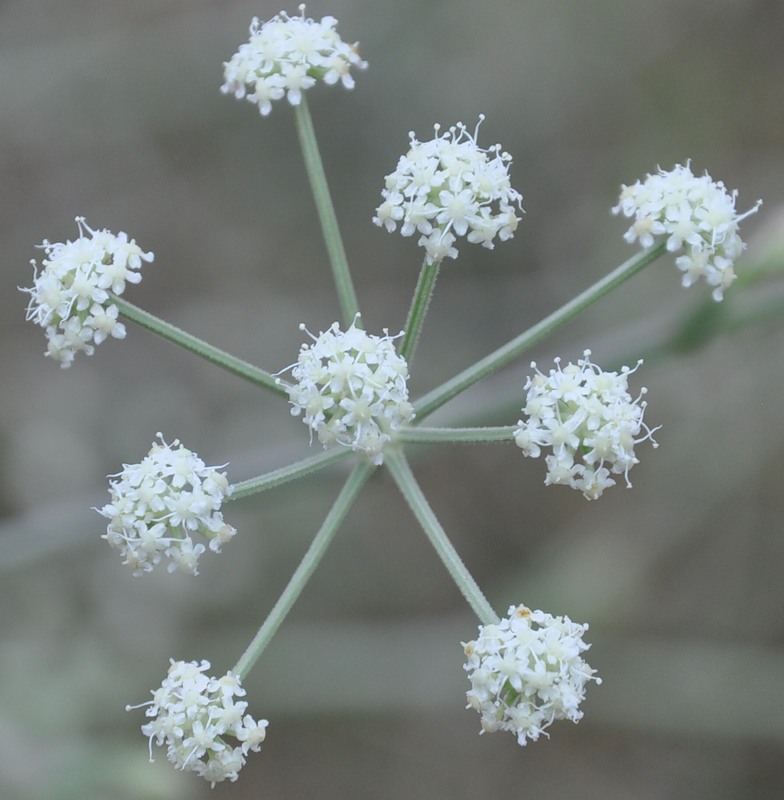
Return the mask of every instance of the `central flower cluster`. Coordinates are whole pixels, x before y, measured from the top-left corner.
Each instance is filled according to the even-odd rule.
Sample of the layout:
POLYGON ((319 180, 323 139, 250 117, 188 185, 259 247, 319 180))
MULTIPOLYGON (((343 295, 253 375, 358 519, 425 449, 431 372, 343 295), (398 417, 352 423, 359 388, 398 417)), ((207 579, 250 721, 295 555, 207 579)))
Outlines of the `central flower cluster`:
POLYGON ((210 663, 204 660, 200 663, 171 660, 167 676, 160 688, 154 691, 152 701, 128 709, 147 706, 146 715, 155 719, 142 726, 142 733, 150 739, 150 751, 154 738, 158 746, 167 743, 167 758, 179 769, 192 771, 214 784, 227 779, 236 780, 249 752, 258 752, 266 735, 267 720, 255 720, 246 712, 247 702, 233 699, 246 695, 239 678, 230 672, 218 679, 204 674, 210 667, 210 663), (226 737, 231 737, 238 743, 231 746, 226 737))
POLYGON ((682 285, 689 288, 700 276, 713 288, 713 298, 717 301, 723 300, 723 292, 735 281, 734 262, 746 247, 738 233, 738 222, 758 210, 761 201, 744 214, 738 215, 735 209, 736 190, 729 194, 723 183, 713 181, 709 175, 694 176, 688 164, 675 166, 672 171, 661 171, 629 186, 623 186, 618 205, 611 210, 634 220, 624 237, 630 244, 638 240, 645 249, 657 242, 666 238, 667 251, 683 253, 676 258, 676 266, 683 272, 682 285))
POLYGON ((30 295, 26 318, 35 322, 45 329, 48 342, 47 356, 58 360, 64 369, 70 366, 77 351, 92 355, 94 348, 108 337, 125 338, 125 326, 118 321, 118 307, 112 302, 110 293, 121 296, 127 283, 140 283, 142 262, 153 262, 153 253, 146 253, 122 232, 116 235, 107 230, 92 230, 82 217, 76 217, 80 237, 72 242, 54 243, 44 240, 40 246, 46 253, 40 272, 36 271, 33 288, 21 289, 30 295))
POLYGON ((519 221, 515 211, 522 210, 522 196, 510 186, 509 171, 511 156, 497 144, 487 149, 480 148, 476 142, 478 128, 471 134, 462 122, 439 135, 440 126, 436 125, 434 139, 420 143, 411 131, 409 152, 399 159, 396 170, 386 177, 386 184, 382 194, 384 201, 377 209, 372 222, 393 232, 400 223, 402 236, 410 236, 417 230, 421 235, 418 244, 426 249, 428 261, 435 262, 447 257, 456 258, 458 253, 454 245, 458 236, 467 236, 468 241, 493 249, 496 235, 502 241, 512 237, 519 221))
POLYGON ((346 332, 341 331, 337 322, 316 337, 309 333, 314 342, 302 345, 297 363, 289 367, 294 383, 288 389, 293 415, 303 414, 303 420, 326 448, 336 443, 365 453, 371 462, 378 465, 383 463, 383 447, 392 437, 392 433, 413 419, 414 411, 408 400, 408 369, 406 361, 396 351, 393 338, 385 329, 383 337, 371 335, 356 326, 356 320, 346 332))
POLYGON ((542 447, 550 447, 553 452, 545 457, 548 470, 545 484, 565 484, 581 491, 587 499, 596 499, 615 482, 609 474, 623 474, 629 487, 628 472, 638 461, 634 452, 634 445, 649 438, 656 447, 651 430, 643 422, 645 403, 640 401, 647 389, 643 389, 635 400, 628 394, 628 375, 636 371, 624 366, 620 373, 603 371, 590 361, 590 350, 586 350, 576 365, 570 363, 562 369, 559 359, 555 359, 556 367, 546 375, 537 370, 526 382, 527 398, 523 411, 528 420, 520 420, 514 433, 516 443, 527 457, 539 457, 542 447))
POLYGON ((542 611, 533 611, 522 605, 509 607, 509 616, 498 623, 480 626, 478 639, 462 644, 467 658, 464 668, 469 674, 471 688, 467 693, 468 707, 477 710, 481 717, 482 732, 508 731, 516 734, 519 745, 525 745, 528 739, 535 741, 555 720, 566 719, 577 722, 584 716, 579 706, 585 695, 585 685, 591 680, 602 682, 580 655, 591 646, 584 643, 582 637, 588 626, 574 623, 567 617, 555 617, 542 611))
POLYGON ((170 447, 158 433, 161 444, 154 443, 141 464, 123 465, 123 469, 110 484, 111 502, 96 511, 110 520, 104 538, 125 557, 123 563, 132 567, 135 575, 151 572, 164 556, 170 559, 167 569, 171 572, 178 568, 188 574, 196 575, 199 556, 207 549, 202 543, 194 544, 192 534, 200 534, 208 539, 210 551, 216 552, 235 535, 236 530, 224 522, 220 509, 223 499, 232 492, 225 474, 207 466, 198 456, 175 440, 170 447))
POLYGON ((257 105, 261 114, 265 116, 271 112, 272 102, 285 96, 291 105, 300 105, 303 93, 321 79, 327 84, 341 83, 347 89, 353 88, 354 80, 350 72, 350 67, 365 68, 368 64, 360 58, 356 44, 351 45, 344 43, 336 32, 337 20, 330 16, 323 17, 319 22, 304 16, 305 4, 300 7, 300 16, 289 17, 284 11, 263 24, 255 17, 250 27, 250 38, 224 66, 224 83, 221 88, 222 93, 231 93, 238 99, 244 98, 257 105))

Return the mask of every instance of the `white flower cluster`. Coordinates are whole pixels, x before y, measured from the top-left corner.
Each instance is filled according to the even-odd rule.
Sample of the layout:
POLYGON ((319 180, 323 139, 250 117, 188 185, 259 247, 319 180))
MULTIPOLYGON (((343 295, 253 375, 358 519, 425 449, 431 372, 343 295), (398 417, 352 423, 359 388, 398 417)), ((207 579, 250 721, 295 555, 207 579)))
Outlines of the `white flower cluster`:
POLYGON ((263 24, 255 17, 250 27, 250 38, 224 66, 224 83, 220 90, 257 105, 261 114, 265 116, 272 111, 272 102, 285 96, 291 105, 300 105, 303 92, 320 80, 331 85, 340 81, 346 89, 354 88, 354 80, 350 72, 350 67, 365 68, 368 64, 360 58, 356 44, 351 45, 343 42, 335 29, 338 21, 332 16, 324 16, 320 22, 304 17, 305 7, 304 3, 299 6, 300 16, 289 17, 284 11, 263 24))
POLYGON ((437 262, 446 257, 456 258, 458 253, 454 245, 459 236, 492 249, 496 235, 502 242, 512 237, 519 221, 517 210, 522 211, 522 196, 510 186, 509 171, 511 156, 497 144, 485 150, 476 145, 479 124, 472 135, 462 122, 439 135, 440 126, 435 125, 435 138, 421 143, 410 133, 410 150, 398 160, 396 171, 388 175, 382 195, 384 201, 377 209, 372 222, 393 232, 400 223, 402 236, 411 236, 415 231, 421 234, 418 244, 425 248, 429 262, 437 262))
POLYGON ((392 433, 413 419, 414 411, 408 400, 408 369, 406 361, 395 351, 394 338, 385 329, 383 337, 368 334, 356 325, 356 320, 346 332, 341 331, 337 322, 316 337, 300 325, 314 341, 301 347, 297 363, 289 367, 295 383, 288 387, 293 416, 303 415, 303 420, 326 448, 336 443, 365 453, 371 462, 378 465, 383 463, 383 447, 392 437, 392 433))
POLYGON ((566 719, 577 722, 584 716, 579 706, 585 695, 585 685, 591 680, 601 683, 595 672, 580 655, 591 647, 581 638, 589 626, 574 623, 567 617, 556 617, 538 610, 533 611, 522 605, 509 607, 508 616, 496 624, 480 625, 478 639, 463 644, 467 660, 463 668, 469 673, 471 688, 467 693, 468 707, 475 709, 481 716, 482 733, 503 730, 516 734, 518 743, 524 746, 528 739, 535 741, 555 720, 566 719))
POLYGON ((640 400, 647 390, 643 388, 635 400, 628 394, 628 377, 642 362, 633 369, 624 366, 620 373, 603 371, 590 361, 590 350, 585 350, 583 358, 561 369, 559 358, 555 358, 556 368, 545 375, 538 370, 534 361, 531 365, 537 372, 528 378, 525 388, 527 392, 526 404, 522 410, 528 416, 526 421, 520 420, 514 432, 515 441, 527 457, 540 457, 542 447, 551 447, 552 453, 545 458, 548 469, 545 484, 565 484, 581 491, 587 499, 596 499, 609 487, 616 483, 609 474, 623 474, 629 487, 628 471, 638 462, 634 452, 635 445, 649 438, 655 448, 657 444, 652 438, 653 431, 644 424, 643 417, 646 404, 640 400))
POLYGON ((124 464, 123 469, 110 484, 111 502, 96 511, 109 520, 106 534, 101 537, 124 556, 123 563, 132 567, 136 576, 152 571, 164 555, 169 561, 167 568, 170 573, 178 568, 187 574, 196 575, 199 557, 206 551, 202 543, 194 544, 192 534, 200 534, 208 539, 210 550, 217 553, 237 533, 233 527, 225 523, 219 510, 223 501, 232 491, 224 472, 218 472, 219 467, 207 467, 199 457, 176 440, 169 446, 158 432, 161 443, 154 443, 141 463, 132 465, 124 464))
POLYGON ((225 780, 236 781, 249 751, 258 752, 266 735, 267 720, 254 720, 250 714, 245 714, 248 702, 233 699, 246 695, 239 678, 230 672, 218 679, 204 674, 210 667, 210 663, 203 659, 200 663, 170 660, 168 673, 160 688, 152 692, 154 700, 135 706, 128 706, 126 710, 148 706, 145 715, 154 719, 141 727, 142 733, 150 739, 150 761, 152 761, 152 740, 159 746, 167 744, 167 757, 177 768, 194 772, 213 784, 225 780), (233 745, 227 741, 228 736, 238 743, 233 745))
POLYGON ((143 262, 153 262, 153 253, 146 253, 123 233, 115 235, 107 230, 93 231, 82 217, 76 217, 80 237, 72 242, 54 243, 44 240, 40 246, 46 253, 40 273, 34 260, 34 286, 20 289, 30 295, 26 317, 45 329, 48 342, 47 356, 58 360, 64 369, 70 366, 77 352, 84 351, 91 356, 95 347, 108 337, 125 338, 125 326, 118 321, 118 308, 111 300, 110 291, 119 296, 124 292, 126 283, 138 283, 141 279, 140 269, 143 262))
POLYGON ((729 194, 723 183, 713 181, 709 175, 694 176, 687 161, 685 166, 677 165, 670 172, 662 170, 631 186, 623 186, 618 205, 611 210, 634 220, 624 237, 630 243, 637 241, 645 249, 666 238, 667 251, 681 254, 676 259, 676 266, 683 272, 682 285, 689 288, 700 276, 713 288, 712 297, 717 301, 723 300, 723 293, 735 279, 734 262, 746 247, 738 233, 738 222, 758 210, 761 201, 745 213, 738 215, 735 209, 736 190, 729 194))

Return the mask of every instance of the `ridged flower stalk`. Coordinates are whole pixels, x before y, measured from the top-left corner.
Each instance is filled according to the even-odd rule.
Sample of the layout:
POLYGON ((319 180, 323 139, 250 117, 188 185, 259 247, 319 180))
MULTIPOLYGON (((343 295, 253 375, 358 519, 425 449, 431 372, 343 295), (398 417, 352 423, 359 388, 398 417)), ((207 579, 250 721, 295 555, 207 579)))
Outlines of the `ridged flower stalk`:
POLYGON ((328 514, 309 548, 285 588, 257 633, 234 667, 232 672, 241 678, 246 675, 265 649, 289 612, 323 557, 362 487, 375 469, 366 462, 360 462, 354 469, 328 514))

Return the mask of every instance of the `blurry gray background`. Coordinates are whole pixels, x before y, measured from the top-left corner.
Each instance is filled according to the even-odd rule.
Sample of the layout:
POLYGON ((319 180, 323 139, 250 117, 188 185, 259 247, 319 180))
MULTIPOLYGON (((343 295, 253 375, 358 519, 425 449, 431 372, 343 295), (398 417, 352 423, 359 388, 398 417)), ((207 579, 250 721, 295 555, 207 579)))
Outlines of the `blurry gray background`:
MULTIPOLYGON (((226 516, 241 532, 221 557, 204 557, 199 579, 158 574, 135 580, 101 539, 102 521, 89 507, 106 502, 106 475, 142 458, 159 429, 241 480, 307 455, 307 433, 282 402, 134 327, 64 372, 42 356, 44 336, 23 318, 35 244, 75 237, 74 217, 132 236, 157 255, 128 299, 273 372, 293 362, 301 341, 300 322, 317 332, 339 317, 295 135, 293 113, 280 103, 268 119, 219 92, 223 64, 246 38, 250 18, 276 14, 279 4, 222 0, 1 0, 0 5, 0 236, 3 244, 0 529, 0 797, 19 800, 235 798, 441 798, 763 799, 784 797, 784 610, 781 469, 784 335, 781 280, 774 277, 711 307, 704 284, 683 291, 671 259, 664 259, 499 375, 444 408, 433 422, 511 424, 517 420, 529 360, 576 359, 587 346, 606 367, 648 358, 632 384, 649 386, 648 422, 661 425, 658 451, 642 445, 631 492, 619 485, 594 504, 562 487, 543 487, 544 466, 511 446, 411 448, 412 464, 444 526, 498 611, 520 602, 591 623, 589 660, 605 681, 589 688, 582 723, 554 725, 551 738, 521 749, 508 734, 478 737, 479 717, 465 710, 461 641, 473 638, 477 625, 385 473, 374 477, 292 614, 247 680, 251 712, 271 719, 267 743, 247 764, 238 783, 215 788, 171 769, 162 750, 149 766, 141 711, 123 712, 160 684, 170 659, 209 659, 217 673, 230 668, 284 586, 344 479, 342 467, 227 507, 226 516), (673 349, 660 346, 680 325, 695 319, 673 349)), ((422 255, 413 240, 390 235, 370 224, 384 178, 407 147, 409 129, 427 139, 434 123, 473 122, 485 112, 480 144, 500 142, 515 158, 511 174, 527 210, 515 239, 491 251, 465 245, 458 261, 445 263, 412 374, 412 395, 419 395, 523 330, 635 252, 622 239, 624 222, 609 215, 621 184, 685 160, 739 191, 740 211, 764 197, 762 212, 742 224, 750 251, 739 268, 782 270, 784 5, 756 0, 587 2, 318 0, 307 14, 337 16, 344 39, 358 41, 370 65, 353 92, 321 86, 308 95, 367 328, 402 326, 422 255)))

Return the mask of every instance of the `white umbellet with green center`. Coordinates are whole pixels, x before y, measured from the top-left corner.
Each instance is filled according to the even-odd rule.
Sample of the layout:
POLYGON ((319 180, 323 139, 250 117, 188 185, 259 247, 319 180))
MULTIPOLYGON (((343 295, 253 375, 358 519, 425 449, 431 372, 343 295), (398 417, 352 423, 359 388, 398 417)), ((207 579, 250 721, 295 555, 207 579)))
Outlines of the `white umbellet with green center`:
POLYGON ((480 625, 478 638, 462 645, 467 658, 464 668, 468 673, 471 688, 467 693, 468 707, 477 711, 481 716, 482 733, 503 730, 515 734, 520 745, 536 740, 556 720, 565 719, 577 722, 584 716, 579 707, 585 695, 585 686, 591 680, 602 683, 581 656, 590 646, 581 639, 589 626, 573 623, 568 617, 552 615, 520 605, 509 607, 508 616, 497 623, 480 625))
POLYGON ((96 511, 109 520, 104 539, 124 557, 123 563, 131 567, 135 576, 150 572, 164 559, 168 560, 167 571, 179 570, 197 576, 199 558, 206 550, 203 543, 192 538, 197 535, 207 540, 210 551, 220 553, 223 545, 232 539, 237 531, 224 521, 220 509, 223 502, 231 493, 231 487, 221 467, 209 467, 194 453, 175 440, 169 446, 159 432, 160 443, 153 443, 148 455, 138 464, 126 464, 110 483, 111 502, 96 511))
POLYGON ((383 464, 383 448, 400 428, 414 418, 414 410, 408 399, 408 365, 396 351, 394 341, 396 337, 372 335, 357 327, 356 321, 344 332, 336 322, 326 331, 316 336, 308 332, 313 341, 301 347, 297 362, 289 367, 293 381, 288 390, 293 415, 300 416, 325 447, 337 444, 365 454, 373 465, 383 464))

